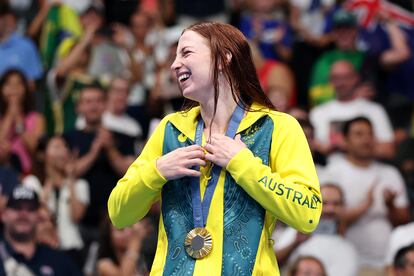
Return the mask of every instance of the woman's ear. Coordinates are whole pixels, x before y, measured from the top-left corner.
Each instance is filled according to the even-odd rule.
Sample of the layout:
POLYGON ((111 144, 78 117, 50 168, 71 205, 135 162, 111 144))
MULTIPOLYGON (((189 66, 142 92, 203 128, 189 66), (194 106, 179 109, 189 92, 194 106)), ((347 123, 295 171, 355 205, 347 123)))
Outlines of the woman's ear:
POLYGON ((232 58, 232 54, 229 52, 227 52, 226 55, 226 63, 229 64, 230 63, 232 58))
MULTIPOLYGON (((226 64, 229 64, 230 63, 232 58, 232 54, 230 52, 226 52, 225 56, 225 60, 226 64)), ((220 62, 219 67, 220 72, 223 68, 221 62, 220 62)))

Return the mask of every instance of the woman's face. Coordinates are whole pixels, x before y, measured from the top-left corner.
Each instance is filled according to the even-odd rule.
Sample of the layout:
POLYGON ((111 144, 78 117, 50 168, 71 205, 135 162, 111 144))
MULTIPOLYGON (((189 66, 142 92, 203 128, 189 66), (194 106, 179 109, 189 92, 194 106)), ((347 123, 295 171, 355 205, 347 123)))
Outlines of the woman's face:
POLYGON ((171 67, 172 71, 176 75, 179 85, 184 97, 200 103, 206 103, 209 99, 213 98, 214 92, 212 77, 212 72, 211 51, 207 40, 194 31, 189 30, 184 32, 184 33, 179 40, 176 57, 171 67))
POLYGON ((51 139, 47 145, 46 152, 46 159, 47 163, 57 167, 63 169, 67 163, 69 155, 69 150, 65 143, 61 137, 56 137, 51 139))
POLYGON ((24 83, 20 76, 17 74, 11 74, 5 82, 2 91, 4 98, 7 102, 9 102, 14 99, 15 99, 21 102, 24 97, 25 91, 24 83))

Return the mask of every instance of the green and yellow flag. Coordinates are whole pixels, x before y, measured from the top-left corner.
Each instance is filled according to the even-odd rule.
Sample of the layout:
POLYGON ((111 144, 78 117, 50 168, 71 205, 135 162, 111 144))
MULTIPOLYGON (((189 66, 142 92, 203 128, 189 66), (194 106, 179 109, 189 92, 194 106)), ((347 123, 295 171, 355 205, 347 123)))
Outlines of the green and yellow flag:
POLYGON ((40 42, 40 49, 43 63, 46 69, 50 69, 53 65, 55 61, 56 52, 59 46, 65 39, 72 38, 77 38, 81 36, 82 32, 82 26, 78 16, 75 11, 65 4, 61 4, 53 7, 49 11, 42 30, 40 42))

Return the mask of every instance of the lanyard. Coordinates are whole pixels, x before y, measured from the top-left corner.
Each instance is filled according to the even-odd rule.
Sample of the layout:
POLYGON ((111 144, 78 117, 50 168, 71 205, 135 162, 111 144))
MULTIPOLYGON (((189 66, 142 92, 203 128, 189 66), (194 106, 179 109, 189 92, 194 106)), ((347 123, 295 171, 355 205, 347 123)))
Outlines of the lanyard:
MULTIPOLYGON (((191 183, 192 201, 193 209, 194 227, 205 227, 210 206, 211 202, 220 174, 222 168, 217 165, 213 165, 211 174, 211 178, 208 183, 205 192, 204 196, 203 201, 201 201, 200 190, 200 177, 194 177, 191 179, 191 183)), ((231 117, 228 128, 226 132, 226 136, 234 138, 240 123, 242 119, 244 114, 244 110, 241 106, 237 105, 237 106, 231 117)), ((204 123, 200 115, 196 130, 195 143, 201 146, 202 142, 202 138, 204 126, 204 123)), ((198 165, 195 169, 199 169, 198 165)))

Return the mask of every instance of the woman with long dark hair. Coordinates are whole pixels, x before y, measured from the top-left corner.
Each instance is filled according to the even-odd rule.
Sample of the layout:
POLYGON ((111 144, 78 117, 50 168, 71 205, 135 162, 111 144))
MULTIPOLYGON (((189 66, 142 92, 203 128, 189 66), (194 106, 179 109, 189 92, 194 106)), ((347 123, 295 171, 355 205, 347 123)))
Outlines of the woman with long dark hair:
POLYGON ((244 36, 234 26, 218 23, 198 23, 184 30, 179 41, 176 58, 171 68, 176 75, 181 91, 188 102, 185 110, 166 116, 152 135, 138 159, 134 162, 112 192, 108 202, 110 218, 117 228, 133 224, 144 216, 154 202, 161 200, 161 213, 157 251, 151 273, 157 275, 279 275, 277 264, 270 239, 276 220, 280 220, 305 233, 313 231, 318 223, 321 211, 321 198, 318 181, 310 151, 301 127, 292 116, 275 111, 260 86, 252 60, 249 46, 244 36))
POLYGON ((24 174, 30 173, 32 168, 32 156, 37 147, 40 138, 45 132, 45 125, 43 116, 39 113, 33 110, 33 102, 31 93, 29 89, 28 81, 21 71, 12 69, 4 74, 0 80, 0 143, 5 143, 10 144, 11 152, 17 156, 19 163, 18 168, 24 174))

